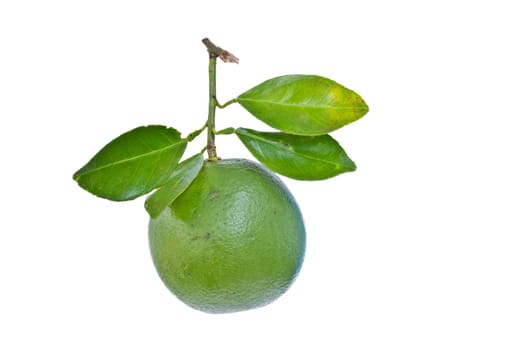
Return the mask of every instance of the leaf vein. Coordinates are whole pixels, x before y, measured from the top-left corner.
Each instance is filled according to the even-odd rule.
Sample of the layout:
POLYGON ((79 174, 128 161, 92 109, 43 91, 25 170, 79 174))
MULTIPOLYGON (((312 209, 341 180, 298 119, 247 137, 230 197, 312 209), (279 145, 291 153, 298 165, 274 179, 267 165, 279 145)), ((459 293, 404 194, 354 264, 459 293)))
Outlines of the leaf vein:
POLYGON ((309 109, 328 109, 332 110, 334 109, 351 110, 355 111, 360 110, 366 110, 366 106, 336 106, 325 104, 327 105, 304 105, 289 103, 285 103, 259 99, 239 98, 240 101, 245 101, 254 103, 265 104, 275 105, 287 107, 291 107, 309 109))
POLYGON ((180 145, 185 141, 181 140, 180 142, 177 142, 162 148, 156 149, 152 151, 145 153, 140 154, 132 157, 119 160, 109 163, 104 165, 78 174, 78 179, 82 176, 108 168, 114 166, 137 160, 141 158, 144 158, 165 152, 180 145))

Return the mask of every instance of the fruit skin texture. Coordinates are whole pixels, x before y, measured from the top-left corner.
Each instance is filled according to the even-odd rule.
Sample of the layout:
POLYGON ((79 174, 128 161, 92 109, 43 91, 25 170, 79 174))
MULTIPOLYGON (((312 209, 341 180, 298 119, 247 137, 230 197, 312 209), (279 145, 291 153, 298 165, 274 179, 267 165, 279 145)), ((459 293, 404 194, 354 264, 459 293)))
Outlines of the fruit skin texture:
POLYGON ((235 312, 260 307, 272 302, 285 292, 294 281, 303 263, 306 240, 305 231, 301 213, 292 195, 278 178, 261 165, 244 159, 229 159, 216 161, 207 161, 199 174, 187 190, 156 218, 150 220, 149 229, 150 248, 154 264, 165 285, 182 301, 193 308, 210 313, 220 313, 235 312))

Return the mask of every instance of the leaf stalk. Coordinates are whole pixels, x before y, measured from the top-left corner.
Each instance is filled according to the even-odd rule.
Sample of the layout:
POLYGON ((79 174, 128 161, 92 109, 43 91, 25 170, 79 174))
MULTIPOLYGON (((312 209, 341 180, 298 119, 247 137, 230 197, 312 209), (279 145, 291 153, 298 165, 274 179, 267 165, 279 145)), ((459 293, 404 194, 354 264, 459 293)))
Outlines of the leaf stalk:
POLYGON ((234 103, 237 103, 237 99, 235 98, 233 99, 232 99, 228 101, 225 104, 221 105, 217 100, 216 103, 217 107, 221 109, 223 109, 230 105, 234 103))

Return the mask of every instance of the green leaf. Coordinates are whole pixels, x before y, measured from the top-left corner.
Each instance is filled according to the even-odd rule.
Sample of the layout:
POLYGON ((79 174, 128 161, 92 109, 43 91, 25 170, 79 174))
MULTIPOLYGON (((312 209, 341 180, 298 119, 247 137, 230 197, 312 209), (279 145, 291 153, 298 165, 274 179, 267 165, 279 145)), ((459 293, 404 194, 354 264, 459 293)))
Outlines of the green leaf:
POLYGON ((196 177, 203 165, 204 161, 203 154, 199 153, 180 163, 175 169, 170 179, 160 188, 146 199, 145 204, 145 208, 152 218, 156 217, 180 195, 184 192, 196 177))
POLYGON ((145 194, 160 186, 169 178, 185 150, 188 141, 181 139, 178 130, 158 125, 142 126, 127 132, 118 137, 105 146, 85 165, 72 176, 83 189, 97 196, 115 201, 121 201, 130 200, 145 194))
POLYGON ((299 180, 320 180, 329 178, 342 173, 356 170, 356 166, 336 140, 329 135, 309 136, 295 135, 277 132, 273 133, 267 132, 261 132, 244 128, 238 128, 235 133, 252 154, 262 163, 270 169, 282 175, 299 180))
POLYGON ((237 99, 238 103, 257 118, 274 128, 288 133, 300 135, 319 135, 326 134, 359 119, 368 112, 368 107, 362 98, 355 92, 329 79, 313 75, 287 75, 268 80, 240 95, 237 99))

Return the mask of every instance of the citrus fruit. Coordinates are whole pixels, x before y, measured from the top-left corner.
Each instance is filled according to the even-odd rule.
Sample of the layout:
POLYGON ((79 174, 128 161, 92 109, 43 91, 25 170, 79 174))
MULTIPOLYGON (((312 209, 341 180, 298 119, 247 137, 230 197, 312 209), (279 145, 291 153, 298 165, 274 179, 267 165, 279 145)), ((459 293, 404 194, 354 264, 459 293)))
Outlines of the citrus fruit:
POLYGON ((210 313, 224 313, 241 311, 263 306, 272 302, 284 293, 294 281, 302 265, 306 242, 305 231, 301 213, 292 195, 278 178, 260 164, 243 159, 229 159, 214 161, 207 161, 191 185, 168 207, 158 217, 150 219, 149 230, 149 239, 152 258, 159 275, 168 289, 182 301, 193 308, 210 313))

